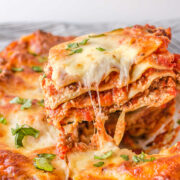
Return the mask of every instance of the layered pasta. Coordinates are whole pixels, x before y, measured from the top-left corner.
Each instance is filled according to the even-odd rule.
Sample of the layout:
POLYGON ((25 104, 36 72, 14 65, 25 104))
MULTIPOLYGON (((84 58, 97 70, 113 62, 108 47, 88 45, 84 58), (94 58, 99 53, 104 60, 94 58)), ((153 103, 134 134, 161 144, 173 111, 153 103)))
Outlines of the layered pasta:
MULTIPOLYGON (((173 100, 176 94, 176 86, 175 82, 176 76, 174 72, 175 61, 174 55, 167 50, 171 35, 170 29, 157 28, 148 25, 144 26, 135 26, 115 30, 101 34, 91 34, 79 37, 71 41, 57 45, 50 50, 48 63, 45 69, 45 75, 41 82, 44 94, 46 111, 50 122, 61 131, 60 136, 60 141, 58 147, 58 151, 62 157, 69 152, 80 151, 84 151, 88 149, 98 149, 101 145, 101 140, 112 141, 118 146, 123 138, 125 132, 133 137, 141 136, 145 137, 153 133, 159 129, 163 123, 155 128, 147 128, 142 125, 147 123, 145 111, 152 112, 149 121, 153 122, 154 117, 159 115, 163 117, 163 109, 166 105, 170 109, 169 113, 171 117, 175 109, 172 108, 173 100), (141 120, 131 118, 132 113, 137 114, 141 120), (134 124, 140 128, 135 128, 134 124)), ((154 124, 158 123, 158 117, 154 122, 154 124)))

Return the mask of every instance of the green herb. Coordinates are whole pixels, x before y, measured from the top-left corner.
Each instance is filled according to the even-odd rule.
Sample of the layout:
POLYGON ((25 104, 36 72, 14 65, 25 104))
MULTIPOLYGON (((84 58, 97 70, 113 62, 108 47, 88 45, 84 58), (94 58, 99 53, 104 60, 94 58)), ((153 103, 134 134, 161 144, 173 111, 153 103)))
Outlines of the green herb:
POLYGON ((180 126, 180 118, 177 122, 180 126))
POLYGON ((93 166, 98 167, 100 167, 104 165, 104 162, 98 162, 94 164, 93 165, 93 166))
POLYGON ((39 57, 38 60, 40 63, 43 63, 47 61, 49 59, 47 57, 43 56, 41 57, 39 57))
POLYGON ((42 67, 38 66, 33 66, 32 69, 33 71, 38 72, 43 72, 43 71, 42 67))
POLYGON ((105 51, 105 49, 100 47, 97 47, 99 48, 95 48, 100 51, 105 51))
POLYGON ((38 158, 38 157, 33 160, 35 160, 34 165, 36 168, 41 170, 48 171, 52 172, 54 168, 53 167, 50 163, 48 159, 44 158, 38 158))
POLYGON ((72 43, 68 44, 66 49, 70 49, 68 50, 73 49, 77 48, 82 45, 86 45, 89 39, 85 39, 80 42, 78 43, 72 43))
POLYGON ((46 171, 51 171, 49 172, 53 171, 54 168, 53 167, 51 163, 51 162, 55 157, 57 155, 53 154, 49 154, 43 153, 44 154, 40 154, 36 155, 39 156, 35 158, 34 161, 35 161, 34 164, 37 169, 40 169, 46 171))
POLYGON ((14 67, 13 66, 12 71, 17 72, 21 72, 25 69, 21 68, 18 68, 14 67))
POLYGON ((36 138, 37 138, 39 134, 39 131, 35 129, 30 126, 26 125, 18 126, 20 125, 16 124, 16 128, 14 130, 13 128, 11 129, 12 135, 16 135, 17 133, 22 132, 25 136, 30 135, 28 136, 32 136, 36 138))
POLYGON ((124 154, 123 154, 121 155, 120 156, 120 157, 127 161, 129 160, 129 156, 124 154))
POLYGON ((150 157, 150 159, 145 159, 142 161, 147 162, 151 162, 155 160, 157 158, 153 157, 150 157))
POLYGON ((72 49, 80 47, 79 46, 79 44, 77 43, 72 43, 68 44, 66 49, 72 49))
POLYGON ((78 44, 81 45, 86 45, 89 39, 85 39, 83 40, 78 44))
POLYGON ((18 97, 13 98, 10 102, 10 104, 24 104, 25 103, 25 99, 18 97))
POLYGON ((72 50, 70 54, 68 55, 72 55, 76 53, 80 53, 84 50, 81 48, 73 50, 72 50))
POLYGON ((109 151, 105 153, 100 156, 96 156, 95 154, 94 159, 104 160, 107 159, 112 156, 113 152, 111 151, 109 151))
POLYGON ((132 160, 136 163, 143 162, 150 162, 155 160, 155 157, 150 157, 150 159, 146 159, 146 154, 143 152, 141 152, 141 154, 137 156, 138 155, 133 156, 132 160))
POLYGON ((32 100, 28 99, 27 100, 26 99, 24 103, 21 107, 21 110, 27 109, 31 107, 32 105, 32 100))
POLYGON ((2 73, 2 69, 0 69, 0 73, 2 73))
POLYGON ((22 140, 23 140, 25 136, 34 136, 32 137, 37 138, 39 135, 39 131, 27 125, 24 125, 20 126, 17 124, 15 129, 12 128, 11 131, 12 135, 15 136, 15 142, 16 148, 23 147, 23 145, 22 140))
POLYGON ((155 157, 151 157, 150 160, 151 161, 153 161, 157 159, 155 157))
POLYGON ((38 157, 43 158, 45 158, 49 160, 53 160, 56 156, 55 154, 41 153, 43 154, 38 154, 38 157))
POLYGON ((20 132, 16 134, 15 137, 15 144, 16 148, 24 147, 23 146, 23 145, 22 141, 25 135, 21 132, 20 132))
POLYGON ((3 115, 0 115, 0 123, 1 123, 6 125, 7 123, 7 122, 3 115))
POLYGON ((10 104, 21 104, 22 106, 21 105, 21 110, 27 109, 31 107, 32 105, 32 100, 28 99, 24 99, 19 97, 17 97, 13 98, 10 102, 10 104))
POLYGON ((138 156, 134 155, 132 158, 133 162, 137 163, 141 161, 140 160, 138 156))
POLYGON ((89 38, 96 38, 101 37, 106 35, 104 34, 99 34, 97 35, 89 35, 89 38))
POLYGON ((150 157, 150 159, 146 159, 146 154, 143 152, 141 152, 141 154, 139 156, 140 161, 144 162, 148 162, 156 160, 155 159, 155 157, 150 157))
POLYGON ((140 159, 143 160, 144 160, 146 155, 144 155, 146 154, 142 151, 140 155, 139 156, 140 159))
POLYGON ((89 39, 85 39, 80 42, 78 43, 72 43, 68 44, 66 49, 72 51, 68 54, 71 55, 72 55, 76 53, 80 53, 84 50, 82 48, 78 48, 79 46, 86 45, 89 39), (79 49, 76 49, 77 48, 79 49))
POLYGON ((43 99, 39 101, 38 100, 38 104, 43 107, 44 107, 44 99, 43 99))

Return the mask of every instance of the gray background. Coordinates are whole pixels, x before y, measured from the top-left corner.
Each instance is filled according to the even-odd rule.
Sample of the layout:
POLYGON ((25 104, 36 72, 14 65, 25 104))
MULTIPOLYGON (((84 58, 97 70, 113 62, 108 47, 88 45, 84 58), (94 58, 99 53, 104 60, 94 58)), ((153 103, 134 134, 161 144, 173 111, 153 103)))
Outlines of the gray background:
MULTIPOLYGON (((31 33, 39 29, 49 32, 50 32, 56 35, 61 35, 65 36, 72 35, 80 35, 95 32, 93 33, 98 33, 114 29, 131 25, 133 25, 133 23, 122 22, 112 23, 97 23, 83 24, 71 23, 49 22, 37 22, 33 23, 29 22, 30 23, 0 23, 0 50, 1 50, 12 41, 17 39, 24 35, 30 34, 31 33)), ((152 25, 161 26, 165 28, 170 27, 172 28, 172 40, 170 44, 169 49, 171 52, 180 53, 180 19, 170 19, 172 20, 150 21, 142 21, 137 24, 147 24, 147 23, 152 25)))

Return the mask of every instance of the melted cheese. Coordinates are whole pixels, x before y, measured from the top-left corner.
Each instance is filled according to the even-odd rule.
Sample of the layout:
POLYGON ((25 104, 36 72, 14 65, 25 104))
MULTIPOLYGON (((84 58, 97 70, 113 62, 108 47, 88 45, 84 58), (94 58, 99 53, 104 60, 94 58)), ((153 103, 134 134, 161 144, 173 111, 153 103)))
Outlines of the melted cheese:
MULTIPOLYGON (((113 40, 111 40, 104 38, 93 38, 89 40, 87 45, 83 46, 83 52, 69 56, 65 56, 64 60, 59 61, 59 63, 57 67, 56 65, 54 71, 64 71, 64 73, 69 75, 70 76, 76 77, 87 84, 91 85, 91 84, 95 82, 95 83, 99 84, 103 77, 103 76, 106 77, 111 69, 113 68, 121 71, 121 80, 128 77, 130 65, 133 64, 138 53, 138 49, 130 46, 126 44, 120 45, 118 45, 118 40, 114 40, 110 45, 108 42, 113 40), (103 51, 100 51, 95 48, 102 47, 107 50, 103 51)), ((57 79, 56 74, 53 73, 52 79, 57 79)), ((62 79, 60 79, 59 83, 61 83, 62 79)), ((89 38, 87 37, 89 36, 85 37, 83 38, 89 38)))
POLYGON ((20 151, 27 152, 40 148, 47 148, 45 147, 55 146, 57 141, 58 141, 58 130, 56 129, 52 126, 48 125, 45 119, 45 115, 42 108, 41 107, 37 108, 39 107, 33 108, 26 110, 22 111, 22 110, 15 111, 17 112, 15 114, 14 111, 9 112, 8 116, 6 116, 8 123, 8 128, 6 136, 6 143, 9 144, 10 147, 15 148, 15 143, 14 136, 12 136, 11 129, 16 127, 16 124, 22 125, 26 124, 40 131, 39 137, 37 138, 32 137, 30 136, 26 136, 23 141, 24 147, 25 148, 19 148, 20 151))
POLYGON ((105 166, 108 166, 108 164, 118 165, 122 163, 124 161, 120 156, 121 154, 125 154, 129 156, 130 159, 134 154, 132 151, 125 149, 120 149, 112 143, 111 142, 107 142, 102 149, 94 151, 92 150, 91 152, 90 150, 85 152, 78 152, 72 153, 68 155, 69 165, 71 171, 71 175, 73 178, 74 179, 80 173, 84 170, 89 169, 96 171, 96 167, 93 166, 93 163, 94 164, 100 161, 101 160, 95 160, 94 157, 96 155, 98 156, 109 151, 111 151, 113 152, 112 157, 102 161, 106 162, 105 163, 105 166))
MULTIPOLYGON (((132 65, 138 63, 147 56, 157 49, 161 43, 161 41, 150 39, 140 39, 139 42, 132 43, 133 39, 130 35, 125 35, 122 30, 121 31, 105 33, 105 35, 100 37, 92 38, 88 35, 77 38, 69 43, 78 43, 85 39, 89 39, 87 44, 81 46, 78 48, 82 48, 82 52, 69 55, 71 51, 67 49, 68 43, 61 44, 52 48, 49 55, 49 65, 53 68, 52 75, 52 79, 57 85, 57 86, 61 87, 76 81, 79 81, 83 83, 87 86, 91 86, 93 84, 99 84, 110 72, 114 71, 118 71, 120 75, 119 82, 125 85, 129 82, 129 72, 132 65), (100 51, 96 48, 104 48, 104 51, 100 51), (144 46, 148 46, 145 49, 144 46)), ((139 39, 138 35, 136 38, 139 39)))

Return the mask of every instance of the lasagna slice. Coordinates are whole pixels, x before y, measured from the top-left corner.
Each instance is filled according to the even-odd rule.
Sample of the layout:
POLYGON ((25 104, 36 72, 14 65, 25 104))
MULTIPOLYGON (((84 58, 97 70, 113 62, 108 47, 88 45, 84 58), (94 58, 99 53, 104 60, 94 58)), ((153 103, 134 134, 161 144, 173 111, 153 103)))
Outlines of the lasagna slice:
POLYGON ((79 37, 71 41, 60 44, 50 49, 48 64, 45 69, 45 73, 42 79, 41 84, 43 89, 45 101, 45 106, 49 121, 51 123, 60 130, 60 140, 58 146, 58 150, 61 158, 69 152, 80 151, 84 151, 88 149, 98 149, 101 145, 100 139, 114 142, 119 145, 125 132, 133 137, 141 136, 145 137, 160 128, 163 123, 159 123, 159 119, 154 117, 160 117, 167 110, 163 109, 166 105, 170 110, 170 115, 174 111, 172 107, 173 101, 176 94, 176 86, 175 82, 176 76, 173 70, 174 66, 174 55, 167 50, 171 35, 170 29, 157 28, 148 25, 144 26, 134 26, 115 30, 101 34, 91 34, 79 37), (130 114, 135 114, 143 118, 132 118, 130 114), (155 125, 151 127, 142 124, 148 124, 148 120, 155 125), (149 112, 150 119, 147 120, 145 112, 149 112))

